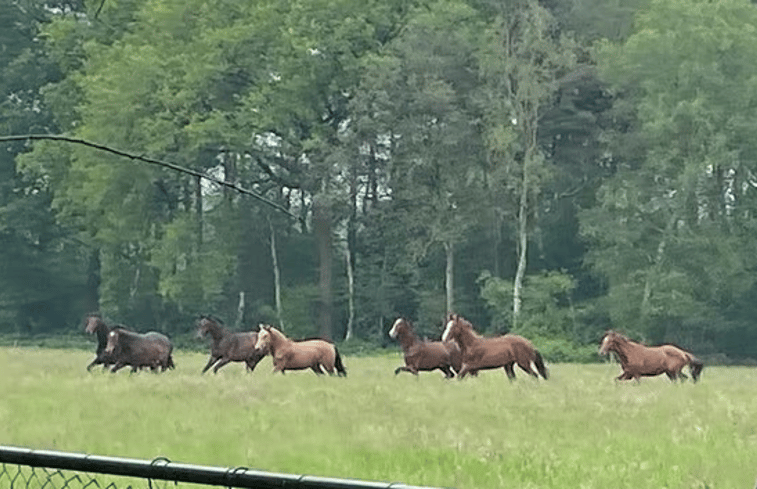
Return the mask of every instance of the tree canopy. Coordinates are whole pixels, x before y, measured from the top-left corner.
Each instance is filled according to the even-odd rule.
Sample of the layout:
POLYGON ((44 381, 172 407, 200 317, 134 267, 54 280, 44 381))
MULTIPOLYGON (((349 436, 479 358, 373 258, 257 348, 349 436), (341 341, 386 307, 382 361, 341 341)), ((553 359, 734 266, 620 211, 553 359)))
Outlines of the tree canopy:
POLYGON ((35 2, 0 0, 1 134, 60 134, 188 168, 189 174, 58 141, 4 142, 0 156, 0 269, 0 332, 53 332, 79 329, 82 315, 96 309, 115 321, 177 333, 188 332, 197 314, 212 312, 238 328, 251 329, 261 322, 280 324, 290 336, 324 335, 386 344, 386 332, 397 315, 412 318, 422 336, 439 336, 444 315, 453 311, 468 317, 482 333, 512 331, 573 347, 593 344, 606 328, 616 328, 649 342, 674 341, 701 353, 757 357, 755 266, 755 95, 756 7, 749 1, 652 0, 635 2, 538 0, 266 0, 250 3, 215 0, 146 0, 35 2), (249 196, 261 195, 272 207, 249 196))

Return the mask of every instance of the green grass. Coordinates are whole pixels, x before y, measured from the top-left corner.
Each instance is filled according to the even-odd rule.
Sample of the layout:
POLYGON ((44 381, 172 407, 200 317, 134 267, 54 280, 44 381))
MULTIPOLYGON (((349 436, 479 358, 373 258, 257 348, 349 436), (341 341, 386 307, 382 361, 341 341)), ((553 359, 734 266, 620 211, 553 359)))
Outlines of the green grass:
POLYGON ((180 351, 175 356, 178 369, 164 374, 85 371, 93 352, 28 348, 0 348, 0 444, 146 459, 164 456, 173 461, 227 467, 241 466, 268 471, 465 488, 752 488, 757 474, 754 456, 757 452, 757 377, 752 367, 706 367, 700 384, 672 384, 665 378, 643 379, 640 384, 613 382, 620 368, 616 365, 551 364, 551 380, 538 382, 518 374, 518 380, 509 384, 502 371, 490 371, 462 381, 444 381, 440 373, 393 376, 393 369, 402 363, 400 352, 384 357, 345 357, 348 378, 317 377, 308 371, 272 376, 270 359, 264 359, 253 374, 246 374, 240 363, 227 366, 217 374, 199 375, 207 355, 180 351))

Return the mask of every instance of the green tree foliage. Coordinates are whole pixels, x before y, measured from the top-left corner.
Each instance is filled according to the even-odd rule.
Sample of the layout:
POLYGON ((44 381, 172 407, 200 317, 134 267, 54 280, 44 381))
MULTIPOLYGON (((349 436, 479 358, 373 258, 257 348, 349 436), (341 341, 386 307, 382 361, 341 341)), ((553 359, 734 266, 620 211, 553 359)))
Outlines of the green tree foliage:
MULTIPOLYGON (((87 300, 87 251, 77 240, 72 230, 59 226, 50 205, 51 197, 45 180, 16 172, 15 157, 26 149, 23 143, 7 143, 0 152, 0 273, 0 330, 46 331, 77 320, 83 309, 89 307, 91 301, 87 300)), ((0 131, 4 134, 22 134, 32 132, 56 132, 59 122, 43 96, 49 84, 59 82, 63 75, 53 55, 45 50, 41 33, 56 17, 73 14, 82 8, 81 2, 62 2, 0 1, 0 95, 0 131)))
POLYGON ((720 343, 719 332, 725 324, 737 330, 746 328, 737 305, 752 295, 754 260, 754 200, 753 177, 755 68, 752 58, 756 43, 757 12, 751 2, 731 1, 714 3, 682 0, 670 2, 654 2, 638 19, 635 31, 624 44, 603 44, 599 53, 604 76, 613 83, 620 97, 633 101, 644 153, 640 158, 623 161, 624 155, 617 155, 617 172, 599 191, 597 207, 585 210, 582 221, 583 234, 592 241, 589 261, 608 278, 610 288, 605 303, 613 321, 657 341, 676 335, 700 342, 720 343))
POLYGON ((243 195, 196 177, 57 142, 4 144, 0 157, 0 323, 9 330, 79 328, 80 314, 99 307, 109 318, 139 327, 186 333, 197 313, 215 313, 237 328, 280 322, 294 337, 320 334, 387 342, 386 331, 398 314, 412 318, 422 336, 438 336, 445 311, 464 313, 482 332, 517 331, 544 345, 560 359, 585 358, 590 347, 574 348, 571 343, 591 343, 609 326, 655 341, 671 340, 705 351, 753 357, 755 304, 754 177, 755 7, 747 1, 483 0, 265 0, 257 2, 150 0, 40 3, 0 0, 0 129, 1 133, 58 132, 181 165, 254 191, 300 218, 294 219, 243 195))

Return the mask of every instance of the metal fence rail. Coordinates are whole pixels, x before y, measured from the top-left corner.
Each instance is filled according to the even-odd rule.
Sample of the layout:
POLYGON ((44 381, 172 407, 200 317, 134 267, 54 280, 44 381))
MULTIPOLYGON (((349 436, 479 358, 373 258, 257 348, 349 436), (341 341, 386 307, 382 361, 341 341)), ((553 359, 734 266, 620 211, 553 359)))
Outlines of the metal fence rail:
MULTIPOLYGON (((47 489, 106 488, 119 489, 117 482, 98 482, 97 474, 138 478, 147 482, 146 487, 154 488, 154 481, 178 482, 233 488, 277 489, 430 489, 396 483, 377 482, 264 472, 242 468, 224 468, 177 463, 161 458, 152 461, 21 448, 0 446, 0 488, 21 489, 43 488, 47 489), (76 472, 68 476, 64 471, 76 472)), ((127 481, 122 487, 133 487, 127 481)))

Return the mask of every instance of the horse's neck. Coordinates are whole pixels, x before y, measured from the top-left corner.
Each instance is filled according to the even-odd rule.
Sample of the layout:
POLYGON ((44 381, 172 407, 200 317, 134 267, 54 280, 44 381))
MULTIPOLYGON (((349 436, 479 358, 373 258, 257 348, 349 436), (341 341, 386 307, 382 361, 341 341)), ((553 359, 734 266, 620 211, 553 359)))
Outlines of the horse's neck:
POLYGON ((641 345, 630 340, 626 340, 624 341, 620 341, 616 343, 616 347, 614 350, 618 356, 622 364, 628 363, 629 359, 629 353, 633 352, 633 351, 638 349, 641 345))
POLYGON ((269 343, 269 347, 272 353, 275 354, 275 351, 293 342, 289 339, 282 333, 277 331, 270 331, 271 340, 269 343))
POLYGON ((218 325, 214 325, 208 329, 208 333, 209 332, 214 342, 219 342, 231 333, 223 327, 218 325))
POLYGON ((405 350, 411 347, 420 341, 417 335, 413 331, 405 329, 400 332, 399 338, 400 344, 403 350, 405 350))
POLYGON ((96 332, 98 340, 98 349, 103 349, 106 347, 109 333, 111 329, 106 324, 101 322, 97 325, 96 332))
POLYGON ((459 336, 459 344, 461 351, 464 351, 471 348, 475 343, 479 341, 482 337, 474 332, 473 330, 466 328, 461 331, 461 333, 459 336))

